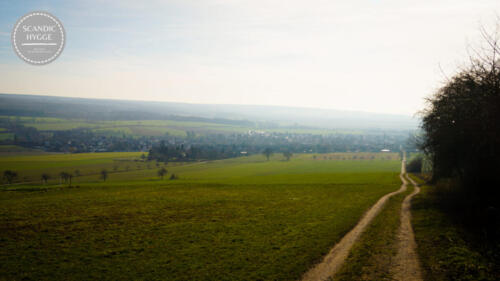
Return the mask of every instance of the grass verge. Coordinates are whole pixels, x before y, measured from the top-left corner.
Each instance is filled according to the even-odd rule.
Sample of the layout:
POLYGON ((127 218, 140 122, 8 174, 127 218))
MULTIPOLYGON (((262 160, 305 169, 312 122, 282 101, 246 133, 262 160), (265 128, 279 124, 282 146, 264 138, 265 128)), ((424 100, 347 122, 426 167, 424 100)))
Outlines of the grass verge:
POLYGON ((471 233, 443 207, 443 197, 436 190, 440 187, 426 185, 422 185, 420 194, 416 195, 412 202, 412 222, 418 247, 417 248, 423 270, 425 280, 433 281, 450 280, 464 281, 473 280, 498 280, 500 272, 498 261, 500 257, 498 253, 499 247, 485 244, 477 235, 471 233))

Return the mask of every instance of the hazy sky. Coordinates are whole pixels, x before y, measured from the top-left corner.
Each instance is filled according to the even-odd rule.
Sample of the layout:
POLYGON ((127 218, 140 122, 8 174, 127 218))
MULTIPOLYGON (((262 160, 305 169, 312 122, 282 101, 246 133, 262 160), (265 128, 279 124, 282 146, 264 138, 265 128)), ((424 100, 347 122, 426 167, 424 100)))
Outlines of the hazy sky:
POLYGON ((299 1, 295 0, 197 0, 153 1, 117 0, 34 1, 0 0, 0 92, 98 98, 109 98, 207 103, 283 105, 412 114, 423 107, 423 99, 434 91, 444 79, 439 65, 448 75, 465 60, 467 44, 477 42, 479 25, 489 25, 500 12, 500 1, 462 0, 422 0, 414 1, 392 0, 299 1), (67 32, 67 44, 61 56, 51 64, 43 66, 32 66, 19 59, 11 49, 10 34, 13 26, 19 17, 32 10, 44 10, 56 15, 62 22, 67 32))

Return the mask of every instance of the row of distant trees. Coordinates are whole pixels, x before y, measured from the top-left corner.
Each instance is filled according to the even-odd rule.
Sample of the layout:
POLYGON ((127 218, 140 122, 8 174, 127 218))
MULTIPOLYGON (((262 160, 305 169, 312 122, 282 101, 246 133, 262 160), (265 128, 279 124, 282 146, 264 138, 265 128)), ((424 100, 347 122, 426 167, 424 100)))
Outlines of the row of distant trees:
POLYGON ((212 160, 236 157, 249 154, 250 153, 262 153, 268 161, 275 152, 281 152, 288 162, 294 154, 289 150, 285 150, 282 148, 267 147, 263 148, 255 147, 244 147, 233 145, 183 145, 185 144, 177 145, 168 144, 165 142, 161 142, 158 146, 153 146, 149 152, 147 159, 150 160, 155 160, 160 162, 183 161, 191 161, 212 160))
MULTIPOLYGON (((59 173, 59 178, 61 182, 68 183, 71 185, 73 177, 77 177, 81 176, 79 170, 75 170, 75 173, 66 172, 64 171, 59 173)), ((4 170, 2 179, 9 184, 12 184, 19 176, 18 172, 10 170, 4 170)), ((40 177, 40 180, 41 178, 43 184, 47 184, 49 179, 53 178, 52 177, 49 173, 42 173, 40 177)), ((106 169, 102 169, 99 174, 101 179, 105 182, 108 177, 108 172, 106 169)))
MULTIPOLYGON (((58 178, 60 179, 60 183, 64 183, 71 186, 73 178, 81 176, 79 170, 75 170, 74 174, 69 172, 63 171, 58 174, 58 178)), ((11 184, 19 178, 19 173, 15 171, 11 170, 5 170, 2 175, 3 181, 9 184, 11 184)), ((110 174, 107 169, 102 169, 99 173, 99 178, 105 182, 108 178, 110 174)), ((39 176, 43 184, 47 184, 52 177, 49 173, 43 173, 39 176)), ((168 174, 168 170, 164 167, 163 167, 158 170, 157 175, 163 180, 166 175, 168 174)), ((170 176, 170 180, 178 179, 178 175, 172 173, 170 176)))

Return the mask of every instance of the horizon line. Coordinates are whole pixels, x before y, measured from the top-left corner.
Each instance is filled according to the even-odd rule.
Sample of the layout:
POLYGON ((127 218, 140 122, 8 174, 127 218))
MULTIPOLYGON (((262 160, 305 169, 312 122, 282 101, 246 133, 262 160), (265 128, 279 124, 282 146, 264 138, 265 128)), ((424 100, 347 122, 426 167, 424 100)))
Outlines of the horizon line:
POLYGON ((61 98, 76 99, 97 100, 120 101, 132 102, 165 103, 177 104, 196 105, 219 106, 243 106, 270 107, 285 108, 294 109, 303 109, 331 111, 337 111, 355 113, 364 113, 385 115, 398 116, 404 116, 414 118, 416 118, 417 112, 413 114, 398 113, 394 113, 371 111, 344 109, 333 108, 315 107, 300 106, 278 105, 254 104, 221 103, 201 103, 191 102, 177 101, 155 100, 131 99, 104 97, 100 98, 96 97, 75 97, 59 95, 41 94, 12 93, 0 92, 0 95, 10 95, 29 96, 48 97, 61 98))

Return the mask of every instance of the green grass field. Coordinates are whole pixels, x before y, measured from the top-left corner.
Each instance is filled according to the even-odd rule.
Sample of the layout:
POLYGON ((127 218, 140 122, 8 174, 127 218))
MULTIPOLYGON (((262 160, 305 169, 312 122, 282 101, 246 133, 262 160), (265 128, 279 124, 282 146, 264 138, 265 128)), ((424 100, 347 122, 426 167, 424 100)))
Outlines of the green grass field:
POLYGON ((146 169, 148 164, 133 160, 139 160, 142 152, 131 152, 129 153, 96 153, 74 154, 51 154, 29 155, 31 154, 21 155, 11 154, 0 157, 0 171, 11 170, 15 171, 19 174, 17 182, 28 182, 39 181, 43 173, 48 173, 51 177, 50 183, 58 183, 58 175, 62 172, 67 172, 75 174, 76 169, 83 177, 87 175, 97 175, 103 168, 112 173, 116 170, 116 172, 130 170, 146 169))
POLYGON ((0 145, 0 159, 5 159, 4 157, 11 156, 17 157, 18 156, 27 155, 31 156, 43 154, 48 154, 40 150, 27 148, 14 145, 0 145))
MULTIPOLYGON (((59 279, 86 280, 296 280, 326 253, 359 219, 363 213, 383 195, 400 187, 398 175, 400 163, 397 155, 375 154, 373 158, 354 154, 331 154, 326 159, 304 153, 284 162, 278 154, 268 162, 261 155, 208 162, 167 164, 168 172, 180 175, 178 180, 160 180, 156 174, 156 163, 150 163, 150 169, 124 171, 110 174, 108 181, 101 182, 93 175, 79 177, 74 180, 78 188, 55 184, 46 186, 30 185, 3 187, 0 193, 0 280, 52 280, 59 279)), ((104 154, 41 155, 13 157, 0 157, 1 169, 14 166, 20 174, 51 169, 55 172, 61 169, 99 169, 106 165, 137 158, 138 154, 104 154)))

